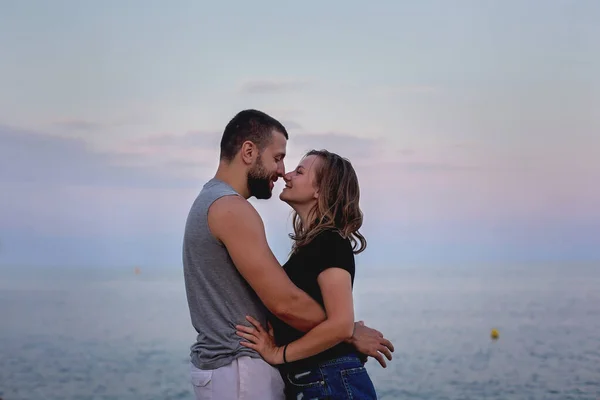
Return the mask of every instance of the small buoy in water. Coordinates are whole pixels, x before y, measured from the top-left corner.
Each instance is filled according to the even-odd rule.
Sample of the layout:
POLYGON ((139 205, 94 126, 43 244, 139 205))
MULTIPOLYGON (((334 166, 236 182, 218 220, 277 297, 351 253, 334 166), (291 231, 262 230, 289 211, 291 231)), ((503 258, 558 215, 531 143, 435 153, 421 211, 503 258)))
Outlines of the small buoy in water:
POLYGON ((136 275, 139 275, 141 271, 139 267, 135 267, 134 272, 136 275))
POLYGON ((495 340, 499 338, 499 334, 498 330, 494 328, 493 330, 492 328, 490 335, 493 340, 495 340))

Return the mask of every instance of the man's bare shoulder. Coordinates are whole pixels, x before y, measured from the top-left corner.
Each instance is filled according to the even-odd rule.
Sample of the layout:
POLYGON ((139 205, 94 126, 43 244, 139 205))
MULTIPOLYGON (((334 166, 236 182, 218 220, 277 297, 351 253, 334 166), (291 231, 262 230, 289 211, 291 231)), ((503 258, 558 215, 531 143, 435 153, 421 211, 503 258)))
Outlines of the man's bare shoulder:
POLYGON ((209 209, 209 213, 216 217, 223 217, 229 215, 238 215, 257 214, 257 212, 249 201, 238 195, 228 195, 220 198, 213 202, 209 209))
POLYGON ((226 233, 231 229, 238 229, 242 226, 248 227, 250 225, 260 229, 263 225, 262 220, 256 210, 249 201, 240 196, 224 196, 215 201, 209 209, 208 217, 211 228, 216 233, 226 233))

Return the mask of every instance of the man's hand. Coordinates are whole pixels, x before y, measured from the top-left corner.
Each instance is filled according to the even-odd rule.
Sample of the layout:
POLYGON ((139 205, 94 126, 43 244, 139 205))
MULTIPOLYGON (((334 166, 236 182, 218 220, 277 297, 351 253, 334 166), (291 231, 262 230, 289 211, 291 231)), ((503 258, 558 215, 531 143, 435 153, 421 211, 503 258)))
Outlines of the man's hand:
POLYGON ((365 326, 363 321, 355 322, 354 332, 352 337, 349 341, 359 352, 377 359, 377 360, 383 368, 386 368, 386 363, 383 354, 388 360, 392 360, 392 353, 394 350, 394 346, 389 340, 385 339, 382 333, 374 329, 365 326))

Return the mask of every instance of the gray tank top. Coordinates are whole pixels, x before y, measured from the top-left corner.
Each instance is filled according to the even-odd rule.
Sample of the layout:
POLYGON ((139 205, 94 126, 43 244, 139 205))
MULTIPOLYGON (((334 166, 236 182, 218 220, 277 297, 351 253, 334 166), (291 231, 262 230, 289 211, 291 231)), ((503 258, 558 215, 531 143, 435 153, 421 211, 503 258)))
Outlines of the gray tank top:
POLYGON ((232 187, 220 180, 214 178, 206 183, 191 207, 186 223, 183 242, 183 263, 185 286, 192 324, 197 332, 196 342, 191 346, 191 361, 198 369, 215 369, 229 364, 235 359, 242 356, 261 357, 258 353, 239 344, 243 339, 236 335, 235 325, 240 324, 249 325, 244 316, 252 315, 266 327, 267 311, 257 295, 235 267, 224 245, 213 236, 208 227, 208 208, 218 199, 224 196, 239 195, 232 187))

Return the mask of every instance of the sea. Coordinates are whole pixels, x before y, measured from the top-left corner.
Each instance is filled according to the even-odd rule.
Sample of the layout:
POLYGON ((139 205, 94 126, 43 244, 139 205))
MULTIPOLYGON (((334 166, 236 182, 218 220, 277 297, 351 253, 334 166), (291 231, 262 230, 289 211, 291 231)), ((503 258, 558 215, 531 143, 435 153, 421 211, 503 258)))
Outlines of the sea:
MULTIPOLYGON (((359 266, 354 289, 356 319, 382 332, 395 346, 393 358, 384 369, 372 358, 366 364, 380 399, 463 399, 600 400, 600 263, 470 263, 462 265, 412 265, 377 267, 359 266), (499 334, 496 340, 489 335, 494 328, 499 334)), ((137 274, 132 268, 0 268, 0 398, 4 400, 39 400, 99 399, 138 400, 193 399, 189 376, 189 348, 196 336, 190 323, 181 267, 170 268, 141 268, 137 274)))

